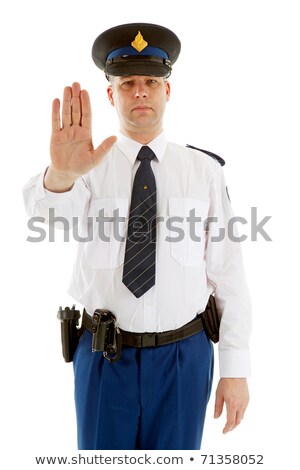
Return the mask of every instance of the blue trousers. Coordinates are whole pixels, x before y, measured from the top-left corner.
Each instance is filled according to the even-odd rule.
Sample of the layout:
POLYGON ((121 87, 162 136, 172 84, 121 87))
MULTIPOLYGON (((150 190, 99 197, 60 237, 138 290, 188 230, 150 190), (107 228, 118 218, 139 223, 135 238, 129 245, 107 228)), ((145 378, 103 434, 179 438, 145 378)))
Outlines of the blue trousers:
POLYGON ((123 347, 121 359, 111 364, 100 353, 92 353, 91 348, 92 334, 85 330, 74 357, 75 391, 75 400, 77 420, 78 448, 84 450, 132 450, 136 449, 177 450, 196 450, 200 448, 207 404, 210 396, 213 376, 213 348, 204 331, 196 334, 189 338, 167 345, 154 348, 143 348, 123 347))

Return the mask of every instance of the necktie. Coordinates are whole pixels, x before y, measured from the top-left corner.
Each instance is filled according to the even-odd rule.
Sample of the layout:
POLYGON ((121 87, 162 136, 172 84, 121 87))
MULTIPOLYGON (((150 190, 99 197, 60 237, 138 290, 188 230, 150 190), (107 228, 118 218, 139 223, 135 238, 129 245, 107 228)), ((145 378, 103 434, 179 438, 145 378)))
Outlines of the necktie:
POLYGON ((150 289, 155 283, 155 267, 156 245, 156 187, 155 178, 151 166, 151 161, 155 155, 149 147, 143 145, 137 157, 141 162, 137 170, 133 185, 129 219, 123 271, 123 282, 132 293, 138 298, 150 289))

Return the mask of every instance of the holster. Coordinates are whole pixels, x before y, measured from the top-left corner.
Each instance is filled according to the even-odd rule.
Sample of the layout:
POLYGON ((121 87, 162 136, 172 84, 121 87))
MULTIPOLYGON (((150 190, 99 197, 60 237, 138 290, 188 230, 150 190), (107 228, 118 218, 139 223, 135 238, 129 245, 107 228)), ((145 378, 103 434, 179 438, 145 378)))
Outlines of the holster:
POLYGON ((92 318, 92 352, 96 352, 100 351, 103 352, 103 356, 110 362, 115 362, 121 357, 122 341, 122 336, 115 315, 107 309, 96 309, 92 318))
POLYGON ((214 296, 210 295, 205 311, 200 314, 203 323, 204 329, 208 337, 216 344, 219 340, 220 319, 218 315, 214 296))
POLYGON ((67 306, 64 310, 60 306, 57 316, 61 323, 61 332, 62 352, 65 362, 72 362, 74 354, 78 345, 79 339, 81 334, 81 330, 78 326, 78 322, 80 317, 80 311, 75 309, 75 305, 71 309, 67 306))

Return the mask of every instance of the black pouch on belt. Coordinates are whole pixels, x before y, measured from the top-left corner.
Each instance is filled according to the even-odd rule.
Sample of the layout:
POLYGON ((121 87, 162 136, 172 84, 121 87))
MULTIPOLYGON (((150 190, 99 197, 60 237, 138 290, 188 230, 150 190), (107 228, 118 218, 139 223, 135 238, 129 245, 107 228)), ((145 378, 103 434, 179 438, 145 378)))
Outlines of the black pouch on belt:
POLYGON ((219 342, 219 337, 220 319, 217 310, 214 296, 210 295, 205 311, 200 314, 203 323, 204 329, 208 337, 215 343, 219 342))
MULTIPOLYGON (((96 309, 92 318, 93 325, 92 330, 93 335, 92 340, 92 352, 96 352, 101 351, 106 359, 110 362, 115 362, 121 357, 122 341, 122 335, 118 326, 115 315, 107 309, 96 309)), ((82 319, 84 324, 85 315, 82 319)))
POLYGON ((75 305, 71 309, 67 306, 64 310, 60 306, 57 316, 61 323, 61 332, 62 352, 65 362, 72 362, 74 354, 78 345, 79 340, 80 336, 81 330, 78 326, 78 322, 80 317, 80 311, 75 309, 75 305))

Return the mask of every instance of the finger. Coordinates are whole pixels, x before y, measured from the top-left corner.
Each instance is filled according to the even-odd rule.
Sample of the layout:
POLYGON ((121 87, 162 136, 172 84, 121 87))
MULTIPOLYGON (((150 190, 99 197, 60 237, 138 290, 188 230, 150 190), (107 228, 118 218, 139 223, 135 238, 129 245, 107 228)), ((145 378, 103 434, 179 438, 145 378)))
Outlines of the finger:
POLYGON ((95 165, 99 164, 103 157, 109 152, 111 148, 117 140, 117 136, 111 136, 107 138, 95 149, 94 154, 94 161, 95 165))
POLYGON ((237 412, 235 407, 232 407, 228 406, 227 409, 227 420, 224 428, 223 431, 224 434, 230 431, 234 428, 236 424, 236 420, 237 412))
POLYGON ((71 98, 72 94, 71 87, 65 87, 63 95, 62 115, 62 125, 63 127, 70 126, 71 124, 71 98))
POLYGON ((242 411, 238 411, 236 414, 236 416, 234 428, 238 426, 241 422, 244 416, 244 412, 242 411))
POLYGON ((226 433, 231 431, 237 427, 241 422, 244 416, 244 412, 240 412, 238 411, 235 416, 234 423, 233 422, 229 423, 226 423, 226 425, 223 431, 223 433, 226 433))
POLYGON ((92 117, 90 100, 88 92, 86 90, 82 90, 80 96, 81 100, 82 114, 81 123, 82 127, 89 129, 91 129, 92 125, 92 117))
POLYGON ((60 103, 59 99, 55 99, 52 104, 52 132, 54 133, 60 131, 60 103))
POLYGON ((80 84, 76 82, 72 84, 72 98, 71 102, 72 120, 72 124, 75 125, 80 125, 81 123, 81 112, 80 91, 80 84))

